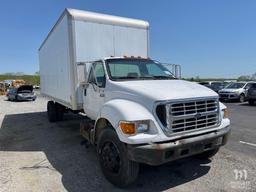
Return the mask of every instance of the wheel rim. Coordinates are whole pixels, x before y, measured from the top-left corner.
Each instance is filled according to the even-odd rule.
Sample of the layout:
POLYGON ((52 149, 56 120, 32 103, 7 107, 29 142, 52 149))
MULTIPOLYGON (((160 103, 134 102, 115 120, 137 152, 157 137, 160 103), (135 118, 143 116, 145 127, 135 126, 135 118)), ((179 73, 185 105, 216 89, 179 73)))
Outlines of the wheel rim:
POLYGON ((240 102, 244 102, 244 95, 241 95, 240 98, 240 102))
POLYGON ((100 151, 100 157, 103 167, 111 173, 114 174, 118 174, 121 166, 121 162, 120 155, 119 151, 117 147, 113 142, 109 141, 108 141, 104 143, 100 151))

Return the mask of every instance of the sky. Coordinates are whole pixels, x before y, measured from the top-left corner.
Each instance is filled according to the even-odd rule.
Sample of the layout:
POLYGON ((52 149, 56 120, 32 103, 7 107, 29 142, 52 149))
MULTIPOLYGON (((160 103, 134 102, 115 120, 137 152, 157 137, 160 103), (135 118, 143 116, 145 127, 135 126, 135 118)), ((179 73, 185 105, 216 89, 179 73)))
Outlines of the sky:
POLYGON ((182 77, 218 77, 233 78, 243 75, 250 75, 256 72, 256 1, 252 0, 125 0, 21 0, 1 0, 0 5, 0 73, 13 72, 23 72, 27 74, 33 74, 39 70, 38 49, 42 42, 65 8, 72 8, 114 15, 146 20, 150 23, 150 57, 165 63, 171 63, 182 64, 182 77))

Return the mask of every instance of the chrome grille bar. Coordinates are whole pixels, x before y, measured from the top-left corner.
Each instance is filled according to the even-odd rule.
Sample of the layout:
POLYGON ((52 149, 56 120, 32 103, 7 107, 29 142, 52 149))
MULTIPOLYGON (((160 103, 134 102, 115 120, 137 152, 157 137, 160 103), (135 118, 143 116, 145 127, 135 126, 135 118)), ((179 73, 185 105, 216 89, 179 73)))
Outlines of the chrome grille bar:
POLYGON ((216 98, 209 98, 211 99, 206 99, 188 100, 178 101, 171 103, 167 104, 167 111, 166 109, 168 119, 167 120, 167 127, 170 132, 174 133, 200 129, 205 129, 213 127, 218 125, 220 120, 219 119, 219 106, 218 99, 216 98))

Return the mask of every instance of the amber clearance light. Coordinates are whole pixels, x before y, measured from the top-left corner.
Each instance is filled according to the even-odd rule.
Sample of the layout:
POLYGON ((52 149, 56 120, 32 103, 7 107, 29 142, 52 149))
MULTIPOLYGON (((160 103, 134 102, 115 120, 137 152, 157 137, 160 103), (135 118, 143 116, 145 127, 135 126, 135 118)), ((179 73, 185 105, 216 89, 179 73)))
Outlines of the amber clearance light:
POLYGON ((224 112, 223 116, 224 120, 226 118, 228 118, 229 114, 228 110, 226 109, 224 109, 223 112, 224 112))
POLYGON ((135 123, 127 122, 120 122, 120 127, 123 133, 128 134, 135 134, 136 132, 136 130, 135 123))

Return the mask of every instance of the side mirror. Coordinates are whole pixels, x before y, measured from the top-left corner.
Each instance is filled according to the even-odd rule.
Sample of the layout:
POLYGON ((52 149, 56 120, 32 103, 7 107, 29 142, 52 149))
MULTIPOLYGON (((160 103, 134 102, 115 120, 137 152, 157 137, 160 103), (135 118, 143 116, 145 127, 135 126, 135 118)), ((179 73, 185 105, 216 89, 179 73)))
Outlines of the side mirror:
POLYGON ((84 79, 87 83, 88 81, 89 75, 91 68, 92 64, 90 63, 86 63, 84 69, 84 79))
POLYGON ((89 83, 85 81, 83 82, 81 82, 80 85, 85 89, 87 89, 89 85, 89 83))

